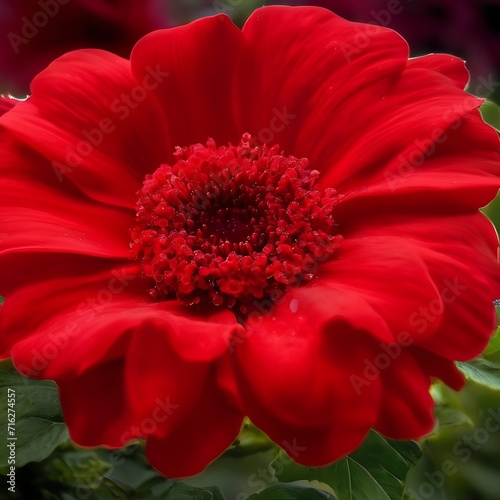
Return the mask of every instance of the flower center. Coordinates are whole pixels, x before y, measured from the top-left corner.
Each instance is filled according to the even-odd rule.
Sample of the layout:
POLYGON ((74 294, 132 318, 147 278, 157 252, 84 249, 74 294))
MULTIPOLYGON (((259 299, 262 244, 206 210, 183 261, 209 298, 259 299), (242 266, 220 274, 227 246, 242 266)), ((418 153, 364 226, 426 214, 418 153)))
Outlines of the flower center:
POLYGON ((175 150, 175 165, 162 165, 151 175, 147 175, 142 188, 138 193, 136 225, 132 230, 131 257, 140 261, 145 275, 154 280, 154 287, 149 291, 152 298, 160 300, 174 297, 192 306, 207 298, 215 305, 226 304, 231 307, 283 291, 312 279, 318 263, 332 257, 343 238, 337 234, 332 214, 338 198, 335 189, 318 190, 314 188, 319 172, 310 169, 308 160, 283 155, 277 146, 255 146, 251 135, 244 134, 238 146, 217 147, 211 138, 206 145, 197 144, 175 150))

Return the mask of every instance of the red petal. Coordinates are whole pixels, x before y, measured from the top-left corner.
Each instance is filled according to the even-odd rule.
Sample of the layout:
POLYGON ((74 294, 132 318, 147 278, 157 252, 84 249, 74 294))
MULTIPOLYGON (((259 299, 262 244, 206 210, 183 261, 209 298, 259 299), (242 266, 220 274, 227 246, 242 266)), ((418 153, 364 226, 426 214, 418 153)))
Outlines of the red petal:
MULTIPOLYGON (((213 460, 226 450, 237 437, 241 428, 243 416, 216 386, 213 374, 209 374, 206 379, 205 385, 201 390, 200 397, 178 424, 166 437, 151 436, 147 441, 146 448, 146 455, 150 463, 163 474, 169 477, 183 477, 195 475, 200 472, 213 460)), ((172 408, 171 419, 176 410, 172 408)), ((160 434, 162 425, 160 422, 159 427, 160 434)))
MULTIPOLYGON (((444 110, 436 107, 436 124, 428 129, 427 136, 410 135, 399 155, 387 160, 383 167, 371 173, 367 171, 364 177, 354 177, 349 187, 342 197, 337 213, 339 222, 345 212, 354 221, 362 214, 380 212, 391 212, 404 210, 415 214, 422 212, 421 199, 425 197, 425 207, 436 212, 448 212, 454 207, 478 209, 491 201, 500 187, 499 176, 499 157, 500 144, 498 136, 492 128, 485 125, 475 108, 481 103, 474 98, 470 97, 459 104, 448 103, 450 107, 444 110), (443 116, 456 123, 443 123, 443 116)), ((385 137, 394 137, 394 131, 386 128, 384 131, 385 137)), ((414 125, 405 124, 404 130, 414 125)))
MULTIPOLYGON (((413 328, 410 332, 416 330, 415 339, 416 344, 450 360, 464 360, 473 358, 484 350, 496 326, 496 316, 492 302, 500 296, 500 269, 497 259, 498 238, 491 222, 479 212, 467 215, 441 216, 427 217, 422 215, 413 217, 392 215, 383 217, 374 216, 376 221, 366 216, 362 228, 352 228, 369 241, 374 236, 385 238, 389 233, 394 239, 394 246, 407 245, 409 241, 425 265, 428 274, 440 296, 438 301, 430 294, 426 299, 422 297, 408 318, 413 328)), ((400 285, 397 290, 401 297, 402 290, 400 285)))
POLYGON ((326 310, 334 305, 327 302, 320 290, 300 288, 289 292, 275 309, 265 316, 248 319, 246 337, 234 343, 234 367, 237 374, 243 407, 251 420, 281 446, 285 441, 290 444, 296 439, 301 446, 305 446, 297 460, 308 465, 324 465, 351 451, 360 444, 375 421, 379 412, 380 380, 369 381, 370 389, 359 398, 359 381, 364 375, 364 361, 377 348, 374 340, 333 313, 327 315, 326 310))
POLYGON ((427 373, 431 376, 441 380, 450 387, 457 391, 461 389, 465 382, 464 376, 457 368, 454 362, 444 358, 424 349, 421 349, 415 346, 411 346, 411 352, 421 367, 421 370, 427 373))
POLYGON ((376 26, 351 23, 326 10, 312 7, 267 7, 254 12, 242 29, 248 43, 239 62, 235 87, 235 105, 239 128, 253 134, 262 142, 278 143, 289 154, 308 157, 315 169, 324 170, 333 165, 344 148, 347 135, 351 140, 364 137, 358 131, 373 105, 387 95, 407 63, 408 49, 403 39, 393 31, 376 26))
POLYGON ((0 317, 6 331, 13 332, 6 345, 11 344, 13 355, 17 356, 18 362, 28 369, 36 364, 31 375, 49 378, 61 371, 82 372, 98 362, 121 333, 133 329, 142 329, 144 324, 161 326, 162 335, 176 356, 188 362, 206 362, 214 360, 224 353, 232 336, 240 327, 230 312, 205 317, 205 323, 187 310, 180 310, 176 302, 147 303, 143 297, 137 294, 135 279, 141 280, 135 276, 113 270, 86 278, 74 279, 73 288, 63 286, 63 279, 31 286, 29 299, 23 299, 23 294, 15 294, 7 298, 0 317), (38 305, 39 292, 44 287, 52 292, 43 302, 43 307, 38 305), (21 312, 31 305, 31 319, 22 324, 21 312), (181 329, 186 331, 186 339, 181 339, 181 329), (103 339, 102 331, 109 331, 103 339))
MULTIPOLYGON (((124 376, 127 388, 127 393, 132 403, 138 421, 149 419, 157 412, 156 408, 162 404, 176 411, 161 423, 161 430, 163 435, 171 431, 190 410, 200 396, 204 381, 210 366, 206 363, 188 363, 179 358, 170 344, 167 332, 171 329, 174 318, 156 314, 152 311, 139 313, 140 322, 135 321, 136 327, 128 350, 124 376)), ((158 433, 158 422, 153 421, 149 427, 143 426, 139 435, 145 436, 158 433)))
POLYGON ((69 283, 66 277, 35 284, 7 297, 0 314, 2 331, 10 333, 2 338, 5 349, 11 349, 13 359, 18 369, 30 376, 44 378, 56 378, 62 373, 70 372, 76 375, 99 363, 127 329, 132 326, 131 322, 136 316, 136 311, 125 314, 133 304, 140 305, 142 297, 134 296, 135 280, 139 279, 134 265, 127 268, 89 272, 89 267, 82 268, 79 275, 74 270, 69 283), (27 317, 26 311, 31 312, 27 317))
POLYGON ((8 96, 0 95, 0 116, 1 116, 14 107, 19 101, 15 99, 8 96))
POLYGON ((134 428, 134 416, 123 385, 123 363, 117 360, 112 362, 94 367, 77 377, 66 375, 57 380, 59 388, 60 398, 65 422, 68 428, 72 441, 81 446, 98 446, 121 447, 127 443, 130 430, 134 428))
MULTIPOLYGON (((112 261, 96 263, 95 259, 81 259, 77 261, 56 255, 52 260, 46 260, 45 275, 34 267, 34 273, 19 279, 18 286, 12 285, 12 289, 1 290, 6 299, 0 310, 1 356, 8 357, 12 347, 26 337, 39 335, 39 342, 49 344, 48 351, 55 349, 59 351, 57 344, 61 343, 66 347, 71 337, 80 335, 94 320, 104 304, 111 303, 122 299, 124 294, 133 293, 144 284, 139 277, 139 270, 135 264, 128 263, 120 265, 112 261)), ((48 362, 43 362, 44 366, 37 369, 35 375, 46 368, 48 362)), ((39 258, 33 258, 33 254, 28 254, 39 265, 39 258)), ((26 361, 26 366, 31 365, 32 361, 26 361)), ((12 274, 13 281, 16 273, 12 274)))
POLYGON ((173 146, 185 146, 198 142, 205 143, 210 136, 221 144, 240 139, 240 135, 235 130, 231 99, 234 68, 243 43, 241 32, 232 24, 228 17, 220 15, 201 19, 188 25, 173 29, 154 32, 141 39, 133 50, 131 58, 133 72, 138 81, 143 81, 151 71, 159 72, 164 78, 153 92, 161 104, 168 122, 171 141, 167 147, 173 152, 173 146))
MULTIPOLYGON (((1 121, 3 125, 49 160, 52 175, 60 180, 62 189, 65 183, 72 183, 92 198, 106 203, 133 208, 135 201, 135 193, 141 185, 145 173, 154 171, 165 159, 168 151, 164 146, 167 135, 161 112, 158 105, 152 96, 146 81, 137 81, 130 75, 130 62, 112 54, 96 50, 85 50, 69 53, 53 62, 48 68, 36 77, 32 84, 32 97, 4 116, 1 121)), ((39 177, 38 171, 49 166, 36 164, 32 167, 35 177, 39 177)))
MULTIPOLYGON (((327 143, 320 159, 310 158, 314 167, 316 161, 321 168, 331 167, 321 180, 322 185, 334 186, 343 192, 372 184, 371 177, 382 180, 390 188, 387 176, 391 173, 396 176, 400 171, 407 172, 400 166, 408 162, 417 173, 425 159, 434 157, 437 141, 446 147, 454 138, 458 120, 479 107, 482 101, 459 90, 451 80, 438 73, 424 69, 410 68, 378 98, 371 97, 371 102, 361 107, 357 97, 346 107, 346 111, 337 113, 334 124, 325 136, 336 137, 332 144, 327 143), (338 130, 341 123, 350 123, 338 130)), ((483 123, 477 125, 490 142, 486 157, 494 147, 498 148, 498 138, 494 141, 494 132, 483 123)), ((474 138, 468 138, 458 149, 470 153, 478 153, 478 144, 474 144, 474 138)), ((319 119, 315 131, 319 137, 319 119)), ((450 160, 448 151, 446 160, 450 160)))
MULTIPOLYGON (((261 142, 278 142, 289 153, 310 158, 312 167, 323 171, 320 181, 323 186, 335 186, 349 200, 351 196, 370 196, 372 192, 383 191, 384 196, 393 195, 394 189, 387 176, 405 177, 403 160, 419 152, 420 143, 433 148, 436 141, 445 142, 438 147, 443 153, 443 164, 431 166, 434 171, 446 168, 446 176, 438 172, 437 177, 411 176, 408 181, 422 188, 451 191, 463 200, 462 191, 468 181, 470 185, 470 204, 487 203, 498 186, 497 178, 488 178, 480 170, 498 171, 498 158, 492 156, 491 151, 498 148, 498 139, 491 128, 477 122, 479 116, 475 110, 473 135, 467 137, 469 118, 458 131, 449 128, 482 102, 459 89, 466 83, 467 73, 460 59, 437 55, 407 61, 407 45, 392 31, 378 27, 349 23, 321 9, 274 7, 256 11, 242 30, 249 42, 238 67, 237 117, 239 126, 260 137, 261 142), (461 157, 450 161, 450 152, 456 145, 461 157), (251 93, 261 104, 256 107, 244 97, 251 93), (269 44, 274 48, 264 61, 260 56, 269 44), (284 30, 292 21, 300 28, 293 30, 284 30), (449 182, 450 175, 458 177, 456 186, 449 182), (274 17, 279 15, 282 22, 277 28, 274 17), (463 173, 457 175, 457 163, 463 173)), ((408 192, 403 182, 400 191, 402 196, 408 192)))
MULTIPOLYGON (((133 212, 93 203, 87 198, 78 194, 44 182, 44 177, 38 178, 31 171, 35 165, 48 171, 52 168, 45 159, 14 141, 9 143, 5 140, 5 160, 0 166, 0 206, 3 216, 0 222, 0 264, 7 255, 36 252, 48 252, 71 253, 112 258, 127 258, 129 250, 129 229, 134 219, 133 212)), ((32 260, 31 254, 24 257, 32 260)))
MULTIPOLYGON (((82 302, 73 308, 60 303, 61 311, 37 327, 37 332, 17 341, 12 350, 13 361, 18 370, 30 376, 55 379, 61 386, 63 407, 72 438, 81 445, 90 446, 98 445, 121 446, 134 437, 144 437, 154 433, 156 438, 163 438, 174 429, 177 440, 176 428, 195 418, 205 419, 206 413, 200 413, 196 406, 206 407, 206 399, 212 394, 215 407, 222 398, 214 380, 212 389, 207 382, 211 362, 223 354, 229 337, 236 326, 223 317, 224 324, 207 321, 205 330, 201 332, 201 322, 196 319, 190 320, 185 310, 183 316, 177 316, 177 305, 166 302, 159 304, 144 304, 136 297, 116 296, 103 305, 94 299, 104 288, 86 302, 82 302), (175 338, 179 328, 186 328, 193 343, 192 354, 188 352, 189 346, 175 338), (82 407, 92 406, 92 401, 104 404, 101 412, 81 412, 82 407), (162 413, 166 407, 180 410, 167 419, 162 413), (188 361, 178 356, 179 351, 188 361), (189 416, 192 411, 198 416, 189 416), (203 404, 197 402, 202 397, 203 404), (71 387, 79 389, 70 391, 71 387)), ((238 415, 238 429, 242 416, 227 399, 225 404, 229 409, 219 408, 215 411, 227 412, 230 419, 238 415)), ((230 444, 238 430, 230 423, 231 437, 223 446, 230 444)), ((76 293, 69 293, 73 301, 77 299, 76 293)), ((218 424, 221 428, 227 426, 226 422, 218 424)))
MULTIPOLYGON (((225 352, 231 336, 238 327, 233 314, 228 311, 206 318, 202 321, 185 308, 180 308, 177 303, 167 302, 140 308, 136 306, 133 313, 142 319, 133 338, 127 355, 126 374, 129 393, 140 419, 146 418, 153 413, 159 400, 168 399, 181 408, 166 424, 161 426, 161 435, 166 434, 184 418, 201 394, 211 362, 222 356, 225 352)), ((150 433, 159 434, 156 429, 150 433)))
MULTIPOLYGON (((444 309, 441 328, 431 338, 418 341, 418 345, 448 359, 462 361, 472 359, 483 352, 497 326, 497 318, 492 301, 499 297, 498 288, 496 293, 492 293, 491 282, 481 269, 489 268, 498 280, 498 268, 491 262, 489 266, 476 260, 477 266, 471 265, 463 265, 464 262, 474 262, 475 253, 467 250, 458 251, 454 249, 451 256, 440 253, 429 252, 429 269, 435 280, 442 283, 441 294, 443 295, 444 309)), ((426 314, 426 318, 432 319, 435 315, 429 309, 426 314)))
MULTIPOLYGON (((409 241, 393 237, 389 231, 379 236, 369 235, 361 231, 352 235, 348 235, 341 244, 339 258, 320 264, 318 275, 321 285, 327 289, 323 294, 323 301, 329 300, 325 308, 332 315, 337 312, 339 300, 336 296, 345 297, 351 302, 345 309, 345 320, 358 328, 362 328, 381 341, 390 343, 399 341, 400 337, 419 335, 416 327, 411 320, 413 315, 422 304, 427 304, 432 301, 441 304, 439 291, 417 249, 409 241), (372 313, 371 318, 363 325, 359 324, 360 314, 369 309, 372 313), (384 331, 379 327, 384 324, 384 331)), ((424 332, 428 337, 439 325, 439 319, 424 332)), ((314 294, 318 287, 311 283, 311 288, 306 291, 314 294)))
MULTIPOLYGON (((386 436, 397 439, 414 439, 419 438, 431 431, 434 425, 434 402, 429 393, 430 383, 430 377, 417 363, 411 354, 403 348, 397 358, 393 359, 386 353, 384 358, 380 357, 383 353, 378 353, 378 365, 382 378, 382 398, 380 415, 375 428, 386 436)), ((377 370, 377 356, 371 360, 377 370)))
POLYGON ((409 68, 423 68, 435 71, 444 75, 451 79, 459 89, 463 90, 467 85, 470 76, 463 60, 454 56, 446 54, 432 54, 418 57, 409 60, 407 67, 409 68))
MULTIPOLYGON (((212 313, 205 311, 201 314, 197 314, 176 302, 170 302, 164 307, 170 314, 175 315, 175 319, 170 322, 168 333, 169 341, 178 356, 185 360, 194 362, 203 361, 209 361, 223 354, 231 344, 233 336, 241 335, 243 327, 237 323, 234 313, 228 310, 212 313)), ((161 302, 158 307, 162 309, 161 302)))

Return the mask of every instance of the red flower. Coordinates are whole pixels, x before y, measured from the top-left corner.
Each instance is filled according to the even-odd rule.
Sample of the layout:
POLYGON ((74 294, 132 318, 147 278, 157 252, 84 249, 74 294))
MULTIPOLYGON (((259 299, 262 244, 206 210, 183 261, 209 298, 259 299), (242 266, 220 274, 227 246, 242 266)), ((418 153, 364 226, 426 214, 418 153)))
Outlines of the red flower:
POLYGON ((497 20, 500 13, 500 2, 488 0, 463 0, 459 2, 452 0, 397 0, 393 1, 381 0, 359 0, 352 2, 345 0, 292 0, 287 2, 272 1, 271 3, 284 3, 295 5, 312 5, 327 8, 351 20, 375 24, 391 28, 403 35, 410 45, 413 55, 419 55, 431 52, 446 52, 465 58, 468 62, 468 69, 472 73, 471 92, 489 96, 498 91, 498 61, 500 57, 500 32, 497 20))
POLYGON ((149 0, 138 2, 134 0, 120 0, 112 2, 101 0, 0 0, 1 19, 0 30, 3 36, 0 45, 0 91, 22 94, 28 93, 29 85, 33 77, 48 65, 52 60, 68 51, 81 48, 100 48, 112 51, 126 57, 137 39, 152 30, 168 25, 162 0, 149 0))
POLYGON ((437 54, 408 61, 408 45, 392 30, 350 23, 320 8, 269 7, 255 11, 241 32, 224 16, 202 19, 184 27, 152 33, 138 42, 129 61, 99 50, 78 51, 61 57, 33 80, 31 97, 2 116, 0 201, 3 217, 0 226, 0 292, 6 299, 1 311, 1 355, 12 357, 17 369, 32 376, 57 380, 63 411, 73 441, 82 445, 120 447, 134 437, 146 438, 150 462, 170 477, 197 473, 234 441, 244 414, 302 464, 324 465, 357 448, 372 426, 391 438, 416 438, 430 431, 434 421, 429 387, 433 376, 458 389, 463 382, 452 361, 472 358, 483 350, 496 324, 492 300, 498 297, 497 237, 491 223, 477 211, 494 197, 499 187, 498 136, 481 119, 477 109, 481 101, 463 92, 468 75, 461 60, 437 54))
POLYGON ((18 101, 14 99, 7 96, 4 96, 0 95, 0 116, 2 115, 9 110, 13 108, 18 101))

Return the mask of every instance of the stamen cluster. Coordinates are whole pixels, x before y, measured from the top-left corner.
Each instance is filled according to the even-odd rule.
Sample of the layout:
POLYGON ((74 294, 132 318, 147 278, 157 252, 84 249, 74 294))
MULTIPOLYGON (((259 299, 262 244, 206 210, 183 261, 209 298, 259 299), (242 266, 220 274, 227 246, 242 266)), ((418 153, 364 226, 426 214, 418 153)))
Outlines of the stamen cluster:
POLYGON ((146 177, 143 187, 138 193, 136 225, 132 230, 131 257, 140 261, 145 275, 154 279, 154 286, 150 291, 152 298, 160 300, 172 296, 187 304, 197 304, 206 296, 216 305, 243 303, 266 296, 278 289, 287 289, 313 278, 318 262, 330 258, 335 252, 342 238, 337 233, 332 214, 337 201, 335 189, 318 190, 314 187, 320 172, 310 169, 308 160, 283 155, 277 146, 256 146, 250 134, 244 134, 239 144, 219 147, 210 139, 205 145, 197 144, 175 150, 175 165, 162 165, 153 174, 146 177))

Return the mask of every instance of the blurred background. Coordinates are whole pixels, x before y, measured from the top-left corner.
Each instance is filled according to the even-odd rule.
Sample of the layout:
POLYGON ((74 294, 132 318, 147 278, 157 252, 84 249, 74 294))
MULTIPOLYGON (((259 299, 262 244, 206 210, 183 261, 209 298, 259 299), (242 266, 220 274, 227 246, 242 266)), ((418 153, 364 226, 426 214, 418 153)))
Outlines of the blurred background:
MULTIPOLYGON (((21 97, 28 94, 31 79, 56 57, 70 50, 89 47, 106 49, 126 57, 139 37, 152 30, 180 25, 203 16, 225 13, 240 27, 253 10, 265 4, 318 5, 329 9, 351 20, 381 25, 398 31, 409 43, 412 56, 435 52, 450 53, 466 60, 471 74, 468 92, 500 103, 500 0, 341 0, 270 2, 258 0, 48 0, 0 0, 0 92, 21 97)), ((500 391, 495 391, 469 382, 465 390, 458 394, 437 384, 434 395, 439 404, 440 430, 422 442, 424 456, 410 474, 407 490, 408 500, 500 500, 500 431, 489 430, 495 414, 500 424, 500 391)), ((223 459, 209 468, 205 475, 192 481, 194 485, 227 482, 229 474, 233 484, 226 487, 229 494, 243 490, 240 481, 246 480, 261 458, 257 455, 234 462, 223 459)), ((493 103, 485 111, 486 120, 500 128, 500 113, 493 103)), ((499 228, 500 224, 500 205, 497 201, 485 209, 499 228)), ((500 349, 490 354, 491 362, 500 363, 500 349)))
POLYGON ((450 53, 466 59, 471 75, 469 92, 500 102, 500 0, 313 0, 278 2, 257 0, 0 0, 0 92, 21 95, 28 93, 30 79, 53 59, 65 52, 79 48, 103 48, 127 57, 135 41, 150 30, 184 24, 202 16, 226 13, 240 26, 252 11, 265 4, 316 5, 327 8, 351 20, 385 26, 401 33, 409 43, 412 56, 433 52, 450 53))

